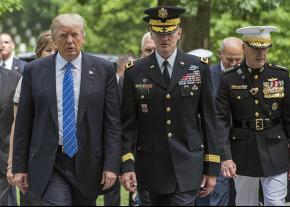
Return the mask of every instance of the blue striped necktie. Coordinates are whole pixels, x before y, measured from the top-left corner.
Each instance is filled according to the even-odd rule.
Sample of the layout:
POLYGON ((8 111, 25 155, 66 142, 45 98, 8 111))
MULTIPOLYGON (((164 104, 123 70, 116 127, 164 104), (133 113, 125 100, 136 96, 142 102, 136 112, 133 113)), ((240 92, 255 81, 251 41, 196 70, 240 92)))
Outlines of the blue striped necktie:
POLYGON ((77 133, 77 125, 75 109, 74 88, 74 84, 72 72, 73 65, 71 63, 67 63, 65 66, 65 72, 63 82, 63 145, 64 143, 63 149, 64 153, 71 158, 76 154, 78 150, 77 133))

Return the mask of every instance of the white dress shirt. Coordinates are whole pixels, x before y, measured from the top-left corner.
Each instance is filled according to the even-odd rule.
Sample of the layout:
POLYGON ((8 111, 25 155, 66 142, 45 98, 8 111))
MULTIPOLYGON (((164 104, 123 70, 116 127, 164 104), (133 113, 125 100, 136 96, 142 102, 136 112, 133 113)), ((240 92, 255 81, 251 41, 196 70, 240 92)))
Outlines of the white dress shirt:
POLYGON ((14 104, 18 104, 19 102, 21 90, 22 82, 22 76, 18 83, 17 88, 16 88, 13 100, 14 104))
POLYGON ((4 62, 5 62, 5 69, 11 70, 12 69, 13 61, 14 58, 12 54, 6 61, 5 61, 2 60, 0 64, 2 67, 3 63, 4 62))
POLYGON ((164 59, 161 55, 160 56, 156 50, 156 54, 155 52, 157 60, 160 70, 161 68, 161 73, 163 74, 164 69, 163 62, 166 60, 167 60, 169 64, 167 65, 169 66, 167 66, 170 78, 172 77, 173 69, 175 61, 177 54, 177 48, 176 48, 172 55, 168 58, 169 59, 164 59))
MULTIPOLYGON (((63 82, 65 71, 65 66, 68 62, 58 53, 56 57, 56 87, 57 103, 58 117, 59 137, 59 145, 63 145, 63 82)), ((75 113, 77 118, 78 110, 78 108, 80 91, 81 77, 82 57, 82 53, 80 53, 80 55, 75 59, 71 61, 72 65, 74 66, 72 69, 73 78, 74 84, 74 88, 75 108, 75 113)))

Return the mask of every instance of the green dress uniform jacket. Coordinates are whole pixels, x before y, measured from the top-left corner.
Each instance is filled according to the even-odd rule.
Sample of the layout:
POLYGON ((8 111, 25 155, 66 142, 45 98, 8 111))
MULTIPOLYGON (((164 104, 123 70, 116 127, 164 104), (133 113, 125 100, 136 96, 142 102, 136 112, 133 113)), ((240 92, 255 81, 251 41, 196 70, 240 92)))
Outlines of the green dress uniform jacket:
POLYGON ((223 138, 223 142, 219 145, 222 146, 221 155, 221 160, 233 160, 237 166, 237 175, 256 177, 266 177, 280 174, 286 172, 289 166, 288 155, 287 142, 290 136, 290 100, 289 75, 287 69, 277 65, 266 63, 261 69, 255 70, 249 69, 245 61, 241 65, 231 69, 222 74, 216 102, 217 106, 219 125, 219 136, 223 138))
POLYGON ((175 192, 177 189, 181 192, 199 189, 203 174, 218 176, 220 168, 220 158, 217 144, 216 127, 217 120, 215 107, 212 93, 212 89, 210 73, 207 61, 184 53, 178 50, 169 86, 166 85, 165 80, 158 65, 155 53, 142 59, 129 63, 125 75, 123 93, 123 99, 121 111, 122 115, 123 132, 122 136, 123 142, 123 173, 135 171, 137 176, 138 187, 154 193, 167 194, 175 192))

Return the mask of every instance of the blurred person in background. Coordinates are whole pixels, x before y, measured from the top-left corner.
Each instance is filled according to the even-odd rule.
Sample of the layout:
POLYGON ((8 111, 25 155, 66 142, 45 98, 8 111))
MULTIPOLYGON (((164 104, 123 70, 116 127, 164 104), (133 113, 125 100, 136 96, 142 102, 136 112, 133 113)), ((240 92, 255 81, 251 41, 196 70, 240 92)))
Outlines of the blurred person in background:
POLYGON ((19 73, 23 73, 26 62, 23 61, 19 59, 16 59, 14 56, 15 50, 14 52, 15 46, 15 44, 10 34, 6 33, 2 33, 0 36, 1 37, 3 42, 2 43, 3 48, 2 55, 2 59, 0 63, 2 67, 3 67, 9 70, 13 70, 19 72, 19 73))
POLYGON ((144 34, 141 41, 141 57, 145 57, 153 53, 155 50, 156 49, 155 44, 152 38, 151 39, 151 34, 152 33, 148 32, 144 34))
MULTIPOLYGON (((17 205, 16 199, 15 186, 10 186, 7 181, 6 176, 7 171, 11 170, 11 166, 7 165, 7 161, 9 152, 9 139, 12 125, 14 120, 13 107, 13 98, 17 84, 21 76, 18 72, 13 71, 6 69, 0 65, 0 206, 13 206, 17 205)), ((3 46, 1 36, 0 37, 0 61, 2 57, 3 46)))
MULTIPOLYGON (((35 52, 37 58, 45 57, 51 55, 53 55, 57 50, 52 38, 51 33, 50 31, 46 31, 41 33, 37 41, 35 52)), ((14 174, 12 174, 12 163, 13 145, 14 127, 15 123, 14 121, 10 137, 10 142, 9 153, 8 164, 9 168, 7 171, 7 179, 10 185, 14 186, 15 185, 14 178, 14 174)), ((41 205, 41 203, 39 199, 28 197, 28 195, 24 195, 20 192, 20 205, 22 206, 41 205)), ((18 106, 21 90, 22 78, 21 78, 17 86, 14 97, 14 114, 16 118, 17 108, 17 104, 18 106)))

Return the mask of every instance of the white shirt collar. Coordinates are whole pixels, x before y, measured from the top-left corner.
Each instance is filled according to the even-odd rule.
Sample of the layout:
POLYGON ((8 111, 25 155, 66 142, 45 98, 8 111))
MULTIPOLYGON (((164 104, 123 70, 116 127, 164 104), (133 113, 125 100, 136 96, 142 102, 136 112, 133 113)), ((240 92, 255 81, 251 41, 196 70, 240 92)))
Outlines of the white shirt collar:
MULTIPOLYGON (((56 58, 56 68, 57 70, 61 70, 65 68, 64 67, 68 62, 68 61, 63 58, 58 51, 56 58)), ((73 60, 69 62, 72 62, 71 63, 74 67, 74 69, 81 70, 82 62, 82 52, 80 52, 79 56, 73 60)))
MULTIPOLYGON (((175 61, 177 54, 177 47, 174 52, 172 54, 167 60, 169 63, 169 64, 171 67, 172 69, 174 66, 175 61)), ((166 59, 164 59, 156 50, 156 56, 159 67, 160 68, 162 67, 163 63, 166 59)))
POLYGON ((226 68, 224 66, 221 60, 220 64, 221 66, 221 71, 225 71, 226 68))
POLYGON ((5 68, 11 70, 12 69, 13 61, 14 58, 12 54, 6 61, 2 60, 1 63, 1 67, 4 61, 6 65, 5 68))

